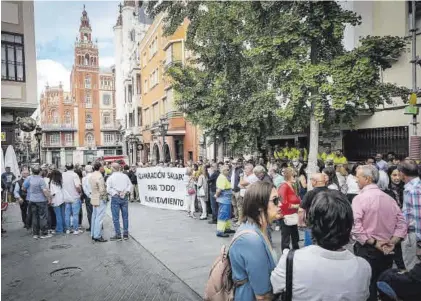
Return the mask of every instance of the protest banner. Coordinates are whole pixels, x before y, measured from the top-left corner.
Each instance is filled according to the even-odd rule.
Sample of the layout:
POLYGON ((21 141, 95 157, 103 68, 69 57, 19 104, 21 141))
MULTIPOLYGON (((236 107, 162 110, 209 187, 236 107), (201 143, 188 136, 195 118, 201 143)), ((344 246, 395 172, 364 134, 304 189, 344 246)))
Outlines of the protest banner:
POLYGON ((137 174, 139 194, 142 204, 151 207, 174 210, 186 210, 185 195, 186 197, 186 190, 184 181, 186 170, 185 168, 176 168, 154 167, 149 168, 138 168, 136 174, 137 174))

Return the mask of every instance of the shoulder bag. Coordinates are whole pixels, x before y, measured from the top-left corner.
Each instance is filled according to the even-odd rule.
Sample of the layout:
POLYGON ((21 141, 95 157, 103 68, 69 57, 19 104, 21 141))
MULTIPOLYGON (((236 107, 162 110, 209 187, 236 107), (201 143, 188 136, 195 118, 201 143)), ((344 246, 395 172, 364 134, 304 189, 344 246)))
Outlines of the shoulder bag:
POLYGON ((279 295, 275 295, 275 296, 274 300, 281 301, 292 301, 293 278, 293 259, 295 251, 293 248, 292 250, 290 250, 287 256, 286 265, 286 287, 284 292, 283 292, 279 295))

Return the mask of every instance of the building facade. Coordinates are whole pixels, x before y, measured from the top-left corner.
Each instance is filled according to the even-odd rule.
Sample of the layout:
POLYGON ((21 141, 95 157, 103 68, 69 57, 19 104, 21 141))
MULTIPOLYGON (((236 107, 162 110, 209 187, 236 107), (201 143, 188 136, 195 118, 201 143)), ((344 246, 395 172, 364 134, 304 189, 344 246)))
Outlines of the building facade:
MULTIPOLYGON (((406 104, 399 98, 395 98, 392 104, 385 104, 377 109, 373 115, 361 115, 356 121, 356 130, 351 130, 344 127, 338 135, 338 146, 343 147, 346 156, 352 160, 360 160, 374 155, 378 152, 385 154, 391 150, 403 158, 409 155, 409 137, 415 132, 412 123, 412 115, 404 115, 406 104)), ((341 3, 345 9, 354 11, 362 17, 362 22, 360 26, 346 28, 344 36, 344 44, 346 49, 350 50, 359 45, 359 38, 367 36, 398 36, 403 37, 411 35, 410 29, 412 17, 415 16, 418 29, 420 31, 421 19, 421 6, 417 3, 415 15, 411 9, 411 1, 349 1, 341 3)), ((381 77, 383 81, 407 87, 411 89, 413 80, 411 58, 412 60, 412 40, 403 54, 397 59, 391 60, 392 68, 381 72, 381 77)), ((418 54, 421 49, 421 40, 419 36, 415 41, 418 54)), ((421 77, 417 76, 416 82, 418 88, 421 83, 421 77)), ((416 134, 420 135, 421 131, 419 128, 416 134)), ((416 66, 419 75, 420 67, 416 66)), ((416 103, 420 104, 419 98, 416 103)))
POLYGON ((2 1, 1 6, 1 41, 2 73, 1 96, 1 144, 4 150, 10 145, 15 145, 18 132, 16 122, 17 117, 30 117, 38 107, 37 94, 37 79, 34 24, 34 5, 33 1, 2 1))
POLYGON ((120 8, 116 24, 113 29, 114 33, 115 57, 115 72, 117 115, 117 119, 121 120, 123 140, 123 149, 125 154, 129 155, 130 162, 137 162, 141 161, 139 148, 142 142, 142 131, 141 122, 142 110, 139 102, 140 98, 140 65, 139 44, 145 35, 152 22, 145 13, 145 10, 140 1, 124 1, 120 8), (136 138, 136 144, 132 143, 127 139, 132 133, 136 138))
POLYGON ((83 9, 78 37, 75 42, 74 63, 70 78, 70 92, 64 92, 62 86, 54 87, 47 86, 41 96, 41 125, 43 129, 43 162, 55 164, 60 167, 69 162, 85 164, 105 155, 118 155, 122 153, 120 140, 120 126, 116 121, 116 113, 114 73, 114 69, 99 69, 99 56, 97 43, 92 41, 92 31, 87 12, 83 9))
POLYGON ((143 143, 143 149, 141 153, 142 161, 156 163, 162 161, 167 162, 179 160, 186 162, 190 160, 197 161, 200 155, 199 140, 201 135, 200 130, 185 119, 182 113, 178 112, 174 104, 175 92, 171 84, 171 79, 165 75, 166 70, 174 63, 187 64, 191 55, 185 48, 186 33, 189 22, 185 20, 178 28, 173 35, 164 37, 163 32, 163 14, 156 17, 139 46, 140 56, 140 78, 135 82, 141 86, 135 86, 139 94, 138 102, 142 110, 141 120, 143 143), (168 123, 168 129, 167 133, 162 133, 160 126, 161 122, 168 123))

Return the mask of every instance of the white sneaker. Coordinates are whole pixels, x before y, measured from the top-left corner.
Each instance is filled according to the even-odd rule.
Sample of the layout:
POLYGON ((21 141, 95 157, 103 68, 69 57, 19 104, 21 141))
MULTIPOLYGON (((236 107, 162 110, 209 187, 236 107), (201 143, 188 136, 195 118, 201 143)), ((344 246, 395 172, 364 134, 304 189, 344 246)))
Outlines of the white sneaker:
POLYGON ((37 235, 33 235, 34 240, 35 239, 38 239, 40 237, 37 235))
POLYGON ((84 232, 83 230, 77 230, 72 233, 75 235, 76 235, 80 234, 84 232))
POLYGON ((280 226, 275 226, 275 231, 280 231, 280 226))
POLYGON ((50 234, 45 234, 47 235, 41 235, 40 238, 42 239, 54 237, 50 234))
POLYGON ((66 230, 66 234, 70 234, 70 230, 66 230))

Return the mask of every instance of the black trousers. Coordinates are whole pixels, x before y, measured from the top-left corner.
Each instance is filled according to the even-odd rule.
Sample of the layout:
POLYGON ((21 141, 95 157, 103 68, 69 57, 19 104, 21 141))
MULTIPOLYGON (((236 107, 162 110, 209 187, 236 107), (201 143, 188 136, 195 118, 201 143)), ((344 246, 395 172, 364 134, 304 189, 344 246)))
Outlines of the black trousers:
POLYGON ((377 282, 379 277, 383 272, 392 267, 393 263, 393 255, 384 255, 384 253, 378 250, 374 246, 368 245, 363 245, 358 242, 354 243, 354 251, 355 255, 363 258, 367 260, 371 267, 372 271, 372 275, 370 283, 370 296, 367 301, 378 301, 377 294, 377 282))
POLYGON ((281 227, 281 245, 282 251, 285 249, 290 248, 290 244, 292 240, 292 248, 295 249, 299 249, 299 243, 298 245, 299 239, 299 234, 297 225, 289 226, 284 223, 284 219, 281 219, 280 223, 281 227))
POLYGON ((57 224, 56 217, 54 209, 55 208, 50 205, 48 205, 48 229, 53 230, 55 230, 57 224))
POLYGON ((46 201, 44 202, 32 202, 31 205, 32 217, 33 235, 40 235, 40 231, 42 235, 44 235, 48 234, 47 223, 47 203, 46 201))
POLYGON ((86 198, 85 201, 86 208, 88 221, 89 222, 89 226, 91 229, 91 223, 92 217, 93 207, 91 203, 91 199, 90 198, 86 198))
MULTIPOLYGON (((411 301, 416 301, 421 300, 421 286, 420 282, 410 277, 409 278, 409 273, 400 274, 398 269, 388 269, 380 275, 378 281, 382 281, 387 283, 395 292, 400 299, 400 300, 411 301)), ((380 291, 381 300, 386 301, 393 300, 384 295, 380 291)), ((419 267, 414 267, 415 269, 419 267)))
POLYGON ((28 230, 31 229, 32 225, 32 203, 28 201, 27 209, 26 222, 26 227, 28 230))
POLYGON ((26 200, 24 200, 22 204, 20 204, 21 213, 22 221, 25 225, 26 227, 27 223, 27 219, 28 211, 27 213, 28 207, 28 201, 26 200))
POLYGON ((396 265, 399 270, 404 270, 406 269, 405 264, 403 260, 402 247, 400 241, 399 243, 395 245, 394 251, 395 255, 394 253, 393 259, 396 265))

